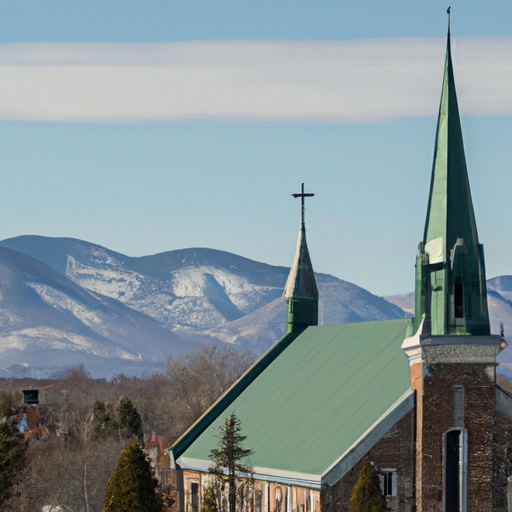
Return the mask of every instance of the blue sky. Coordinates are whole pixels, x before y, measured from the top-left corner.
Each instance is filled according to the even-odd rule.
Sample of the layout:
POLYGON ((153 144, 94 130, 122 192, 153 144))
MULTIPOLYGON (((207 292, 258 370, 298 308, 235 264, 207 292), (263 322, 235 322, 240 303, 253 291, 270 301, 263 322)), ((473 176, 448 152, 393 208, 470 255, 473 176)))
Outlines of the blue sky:
MULTIPOLYGON (((289 194, 299 191, 301 181, 317 195, 307 203, 308 242, 315 269, 358 284, 379 295, 408 292, 413 289, 416 248, 423 232, 444 56, 447 4, 439 2, 373 1, 280 2, 276 1, 33 1, 0 1, 0 144, 2 239, 24 234, 78 237, 133 256, 195 246, 218 248, 271 264, 291 265, 299 222, 299 204, 289 194)), ((481 241, 485 246, 488 277, 512 273, 510 195, 512 187, 512 98, 512 2, 452 2, 452 25, 454 64, 471 183, 481 241)))

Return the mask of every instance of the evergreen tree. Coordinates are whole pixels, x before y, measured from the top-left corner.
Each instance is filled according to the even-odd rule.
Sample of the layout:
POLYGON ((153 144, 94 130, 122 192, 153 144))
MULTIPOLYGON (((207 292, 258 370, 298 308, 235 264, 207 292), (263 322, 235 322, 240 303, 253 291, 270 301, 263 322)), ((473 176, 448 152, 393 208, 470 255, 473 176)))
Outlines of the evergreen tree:
POLYGON ((16 481, 23 467, 25 456, 25 447, 26 445, 23 434, 21 434, 18 428, 20 418, 14 407, 14 401, 11 395, 1 392, 0 395, 0 507, 10 498, 15 487, 16 481))
POLYGON ((210 485, 206 487, 203 498, 201 508, 201 512, 218 512, 219 508, 217 502, 217 497, 215 487, 210 485))
POLYGON ((110 478, 105 491, 103 512, 163 512, 163 500, 157 491, 158 483, 153 475, 150 464, 141 448, 136 442, 132 440, 122 452, 117 465, 110 478))
POLYGON ((219 449, 212 450, 209 456, 214 464, 209 470, 220 482, 223 489, 227 482, 228 490, 229 512, 236 512, 236 504, 237 498, 243 498, 244 490, 248 483, 252 483, 252 468, 248 465, 242 463, 242 460, 253 454, 253 450, 242 448, 242 442, 247 438, 241 434, 241 422, 233 412, 230 417, 226 419, 225 424, 220 429, 220 444, 219 449), (249 477, 242 478, 239 473, 247 474, 249 477))
POLYGON ((131 400, 128 396, 124 396, 120 401, 117 408, 117 421, 122 434, 129 438, 132 437, 136 438, 141 444, 143 440, 143 430, 141 417, 131 400))
POLYGON ((94 425, 95 435, 100 438, 107 438, 113 435, 118 431, 118 427, 113 405, 109 404, 105 405, 104 401, 96 401, 94 404, 93 415, 94 413, 94 425))
POLYGON ((362 461, 358 480, 353 488, 350 500, 350 507, 353 512, 384 512, 388 511, 385 500, 381 488, 379 475, 375 467, 371 463, 369 458, 365 457, 362 461))

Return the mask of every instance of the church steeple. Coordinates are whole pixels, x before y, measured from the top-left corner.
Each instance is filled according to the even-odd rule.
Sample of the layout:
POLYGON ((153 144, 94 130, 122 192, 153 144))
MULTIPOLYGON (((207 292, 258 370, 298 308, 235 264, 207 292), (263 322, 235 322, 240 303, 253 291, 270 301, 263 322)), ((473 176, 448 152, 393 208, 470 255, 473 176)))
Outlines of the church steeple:
POLYGON ((449 24, 443 84, 438 119, 428 208, 423 240, 420 244, 416 267, 416 329, 425 314, 425 319, 423 332, 438 335, 465 334, 470 335, 486 335, 490 333, 487 305, 483 246, 479 243, 466 165, 460 119, 456 94, 451 55, 450 30, 449 24))
POLYGON ((305 197, 312 197, 314 194, 304 192, 304 183, 302 183, 301 193, 296 194, 292 194, 294 198, 301 197, 301 226, 300 226, 295 259, 285 286, 284 295, 288 302, 288 332, 294 332, 301 331, 309 326, 318 325, 318 290, 308 249, 306 240, 305 219, 305 205, 304 201, 305 197))

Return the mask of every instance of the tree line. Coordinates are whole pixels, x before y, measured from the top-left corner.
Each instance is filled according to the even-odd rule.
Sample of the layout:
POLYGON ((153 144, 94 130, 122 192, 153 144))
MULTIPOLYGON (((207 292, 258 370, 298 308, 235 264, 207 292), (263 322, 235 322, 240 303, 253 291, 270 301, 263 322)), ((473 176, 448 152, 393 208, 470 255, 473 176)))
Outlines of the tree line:
POLYGON ((0 510, 19 512, 42 510, 44 506, 54 506, 70 512, 98 512, 102 510, 107 483, 123 451, 131 440, 141 444, 154 433, 163 438, 167 447, 174 441, 252 364, 253 356, 249 352, 230 346, 211 345, 179 357, 168 357, 166 372, 156 373, 143 378, 119 375, 109 380, 92 378, 83 366, 69 369, 47 380, 23 379, 0 379, 0 406, 4 405, 0 413, 0 471, 6 478, 0 477, 0 510), (23 388, 40 389, 40 407, 43 419, 41 441, 25 440, 13 427, 4 439, 11 439, 13 446, 2 441, 2 428, 8 424, 12 427, 19 425, 23 388), (2 471, 14 460, 11 473, 2 471))

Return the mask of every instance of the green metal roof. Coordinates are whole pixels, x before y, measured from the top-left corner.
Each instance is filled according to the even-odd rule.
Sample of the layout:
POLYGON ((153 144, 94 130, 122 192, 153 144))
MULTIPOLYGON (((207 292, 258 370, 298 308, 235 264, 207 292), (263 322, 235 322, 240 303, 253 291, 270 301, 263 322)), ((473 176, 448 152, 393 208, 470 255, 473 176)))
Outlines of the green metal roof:
POLYGON ((194 439, 184 451, 179 452, 180 440, 172 449, 175 457, 209 460, 209 453, 219 442, 219 428, 233 410, 243 423, 242 433, 247 436, 244 447, 253 449, 255 453, 250 459, 252 466, 317 475, 321 475, 389 410, 409 388, 409 365, 401 346, 410 319, 389 321, 317 326, 309 327, 282 350, 250 383, 237 397, 218 410, 214 420, 211 415, 207 425, 199 421, 195 426, 194 439))

